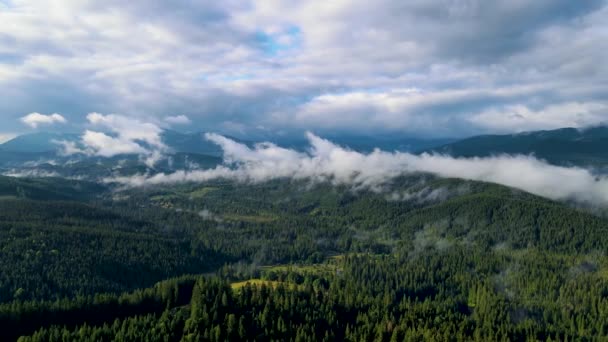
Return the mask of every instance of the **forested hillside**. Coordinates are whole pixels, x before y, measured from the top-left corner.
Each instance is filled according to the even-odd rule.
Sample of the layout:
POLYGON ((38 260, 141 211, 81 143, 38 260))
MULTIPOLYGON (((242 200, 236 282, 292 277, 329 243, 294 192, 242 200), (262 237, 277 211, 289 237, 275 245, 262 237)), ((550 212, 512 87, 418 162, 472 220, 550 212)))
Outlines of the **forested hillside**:
POLYGON ((585 129, 568 128, 546 131, 537 131, 503 135, 489 135, 475 136, 430 149, 429 151, 444 153, 460 157, 479 157, 503 154, 518 155, 516 154, 532 155, 558 165, 570 165, 604 167, 608 161, 608 152, 606 148, 608 141, 608 126, 599 126, 585 129))
POLYGON ((0 198, 5 199, 55 200, 78 200, 87 201, 94 198, 104 192, 108 188, 97 183, 64 179, 60 178, 20 178, 0 176, 0 198))
POLYGON ((387 191, 380 192, 284 180, 255 184, 247 184, 224 181, 134 189, 113 189, 80 182, 4 178, 0 212, 0 324, 11 339, 28 334, 24 341, 103 340, 307 340, 522 340, 530 337, 540 340, 600 339, 607 334, 608 294, 608 220, 593 213, 498 185, 433 177, 421 174, 398 178, 387 191), (155 282, 188 275, 159 285, 155 282))

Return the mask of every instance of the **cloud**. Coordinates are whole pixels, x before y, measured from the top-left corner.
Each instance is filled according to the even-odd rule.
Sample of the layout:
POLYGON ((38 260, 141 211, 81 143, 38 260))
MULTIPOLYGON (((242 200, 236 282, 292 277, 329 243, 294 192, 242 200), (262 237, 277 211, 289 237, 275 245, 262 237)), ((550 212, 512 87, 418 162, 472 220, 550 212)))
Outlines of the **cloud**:
POLYGON ((104 157, 111 157, 124 154, 143 154, 147 153, 147 150, 137 143, 131 140, 123 138, 115 138, 99 132, 89 131, 87 130, 82 137, 82 142, 93 151, 92 154, 104 157))
POLYGON ((448 136, 458 129, 465 129, 464 126, 471 127, 471 123, 478 127, 488 128, 484 122, 467 122, 466 118, 473 113, 484 110, 490 104, 509 102, 535 90, 522 87, 507 87, 500 88, 434 91, 425 91, 416 88, 396 89, 387 92, 381 91, 368 91, 346 92, 335 94, 326 94, 316 97, 297 107, 294 115, 288 115, 285 119, 285 123, 294 122, 300 125, 317 127, 328 130, 361 130, 370 129, 378 131, 395 130, 406 131, 416 135, 448 136))
POLYGON ((112 157, 119 155, 130 154, 136 154, 142 156, 145 162, 149 167, 153 167, 157 162, 161 160, 169 149, 162 141, 161 133, 162 129, 157 125, 120 115, 112 114, 106 115, 98 113, 91 113, 87 115, 87 119, 92 126, 101 128, 109 131, 107 133, 91 130, 86 130, 82 136, 79 143, 66 141, 57 141, 54 142, 62 147, 60 151, 61 155, 83 154, 91 156, 112 157))
POLYGON ((59 146, 58 154, 62 156, 69 156, 77 154, 90 154, 90 153, 79 146, 79 144, 73 141, 59 140, 55 140, 55 139, 51 141, 52 143, 59 146))
POLYGON ((28 170, 11 170, 1 174, 8 177, 23 178, 54 178, 61 177, 61 175, 57 173, 38 169, 30 169, 28 170))
POLYGON ((219 223, 223 222, 223 220, 221 216, 217 215, 209 210, 208 209, 204 209, 198 212, 199 217, 200 217, 205 220, 211 220, 215 221, 219 223))
MULTIPOLYGON (((552 107, 577 103, 584 107, 607 104, 608 50, 608 8, 606 0, 499 0, 490 2, 481 0, 375 1, 277 1, 273 0, 169 3, 158 0, 121 2, 114 0, 100 2, 63 0, 48 1, 20 0, 0 12, 0 86, 3 90, 0 111, 11 119, 4 130, 17 131, 19 123, 14 113, 59 112, 72 123, 83 123, 80 115, 94 110, 163 122, 168 113, 187 113, 194 129, 218 129, 230 122, 250 127, 263 126, 271 130, 355 131, 368 133, 403 132, 410 134, 454 136, 491 132, 554 127, 552 122, 524 115, 517 122, 498 120, 503 126, 474 118, 492 113, 501 118, 517 108, 527 108, 532 112, 550 111, 552 107), (518 87, 520 94, 494 96, 498 91, 518 87), (401 94, 406 89, 418 89, 416 94, 401 94), (455 96, 448 102, 443 96, 455 96)), ((585 125, 588 120, 574 120, 572 125, 585 125)))
POLYGON ((435 188, 426 186, 416 190, 409 189, 404 192, 393 192, 387 196, 387 200, 396 201, 414 201, 418 203, 439 202, 444 201, 451 197, 464 195, 470 191, 469 187, 465 185, 462 185, 454 189, 451 189, 447 187, 443 187, 435 188))
POLYGON ((22 123, 26 124, 32 128, 36 128, 41 125, 50 125, 56 123, 66 123, 67 121, 62 115, 55 113, 48 115, 37 113, 30 113, 20 119, 22 123))
POLYGON ((113 114, 105 115, 98 113, 91 113, 87 115, 87 119, 91 124, 105 128, 118 135, 118 138, 124 141, 130 141, 143 143, 160 148, 165 147, 161 139, 162 128, 150 122, 144 122, 140 120, 120 115, 113 114))
POLYGON ((192 123, 192 122, 187 116, 183 115, 178 115, 176 116, 169 116, 164 119, 164 121, 170 124, 175 125, 187 125, 192 123))
POLYGON ((220 146, 224 152, 225 164, 209 170, 179 171, 171 174, 141 175, 130 177, 107 178, 105 182, 122 184, 128 186, 140 186, 192 182, 204 182, 215 179, 222 178, 243 182, 264 182, 269 180, 286 178, 319 182, 329 182, 336 185, 349 185, 356 189, 367 189, 375 191, 383 191, 390 190, 390 182, 397 177, 420 172, 433 174, 437 176, 495 183, 523 190, 537 195, 556 200, 571 200, 600 205, 608 205, 608 179, 604 176, 596 176, 586 169, 554 166, 530 156, 510 156, 506 155, 483 158, 455 158, 444 155, 425 154, 419 155, 397 152, 389 153, 377 149, 367 154, 349 150, 336 145, 329 141, 308 133, 310 148, 306 153, 280 147, 270 143, 261 143, 252 148, 216 134, 207 134, 206 138, 220 146))

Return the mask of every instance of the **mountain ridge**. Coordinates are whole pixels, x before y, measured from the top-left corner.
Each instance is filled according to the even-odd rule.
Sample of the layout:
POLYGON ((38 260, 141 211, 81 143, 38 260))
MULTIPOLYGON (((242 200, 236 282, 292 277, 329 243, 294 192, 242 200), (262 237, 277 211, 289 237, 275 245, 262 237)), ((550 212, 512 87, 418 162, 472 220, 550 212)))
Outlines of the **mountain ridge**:
MULTIPOLYGON (((525 132, 512 134, 494 134, 474 136, 458 140, 448 139, 417 139, 405 137, 331 136, 326 137, 336 144, 358 151, 367 153, 377 148, 387 151, 401 151, 415 153, 437 153, 450 155, 454 157, 485 157, 504 154, 513 155, 530 155, 556 165, 588 167, 605 169, 608 164, 608 126, 598 126, 585 129, 569 128, 525 132)), ((0 145, 0 161, 13 164, 56 157, 59 146, 52 142, 62 140, 76 142, 80 141, 80 136, 72 133, 58 133, 41 132, 18 136, 0 145)), ((164 144, 170 148, 170 154, 193 154, 221 158, 223 153, 220 147, 204 138, 205 132, 184 133, 172 130, 164 130, 161 135, 164 144)), ((269 141, 281 146, 302 151, 308 147, 308 141, 302 136, 282 137, 276 136, 269 141)), ((226 137, 249 146, 254 146, 253 142, 231 136, 226 137)))
POLYGON ((425 152, 446 154, 456 157, 485 157, 502 154, 521 155, 532 155, 553 164, 569 166, 587 166, 594 167, 608 165, 608 126, 598 126, 585 129, 569 128, 563 128, 552 130, 533 131, 514 134, 496 135, 482 135, 466 138, 452 143, 421 151, 425 152))

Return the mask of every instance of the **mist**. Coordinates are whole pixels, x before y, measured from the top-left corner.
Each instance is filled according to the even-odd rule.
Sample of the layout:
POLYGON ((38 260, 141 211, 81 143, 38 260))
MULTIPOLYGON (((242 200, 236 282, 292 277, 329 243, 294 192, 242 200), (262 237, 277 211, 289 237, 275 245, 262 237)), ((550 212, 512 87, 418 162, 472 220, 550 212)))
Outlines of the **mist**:
POLYGON ((107 183, 115 183, 130 187, 191 182, 203 182, 218 179, 226 179, 240 182, 257 183, 277 179, 309 180, 313 182, 328 182, 335 185, 347 185, 357 189, 376 191, 390 191, 390 184, 396 177, 421 172, 443 177, 495 183, 519 189, 554 200, 572 200, 588 204, 605 206, 608 202, 608 177, 596 175, 584 168, 555 166, 531 156, 517 155, 502 155, 480 158, 457 158, 440 154, 424 154, 418 155, 400 152, 388 152, 377 149, 369 153, 363 153, 344 148, 311 133, 306 133, 310 146, 305 153, 285 148, 269 143, 259 143, 252 148, 217 134, 206 134, 206 139, 220 146, 224 154, 224 164, 215 168, 204 170, 183 171, 167 174, 141 175, 103 179, 107 183))

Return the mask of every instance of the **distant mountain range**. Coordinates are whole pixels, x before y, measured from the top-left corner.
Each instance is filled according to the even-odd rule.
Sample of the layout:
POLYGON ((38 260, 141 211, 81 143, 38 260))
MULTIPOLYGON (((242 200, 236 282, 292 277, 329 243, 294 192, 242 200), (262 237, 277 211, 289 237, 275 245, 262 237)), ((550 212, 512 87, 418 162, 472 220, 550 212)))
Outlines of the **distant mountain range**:
MULTIPOLYGON (((455 139, 426 139, 406 138, 398 136, 387 137, 346 135, 323 136, 337 144, 359 151, 370 151, 376 148, 389 151, 397 150, 410 152, 434 147, 453 142, 455 139)), ((5 153, 36 154, 53 153, 57 151, 60 146, 55 141, 65 141, 76 142, 80 141, 80 135, 68 133, 56 133, 40 132, 19 136, 5 143, 0 145, 0 153, 5 153)), ((166 129, 162 134, 163 143, 176 153, 185 153, 200 154, 212 156, 222 156, 222 150, 215 144, 204 138, 205 132, 189 133, 182 133, 166 129)), ((295 136, 276 136, 268 137, 268 140, 281 146, 303 150, 309 147, 309 142, 302 133, 295 136)), ((226 136, 231 139, 252 146, 253 142, 233 137, 226 136)))
MULTIPOLYGON (((406 137, 395 135, 390 136, 352 135, 337 134, 333 135, 321 135, 322 138, 327 139, 336 144, 360 152, 370 152, 377 148, 386 151, 391 151, 414 152, 439 146, 456 141, 456 139, 442 138, 444 139, 427 139, 406 137)), ((310 145, 304 134, 286 137, 282 136, 273 137, 269 140, 281 146, 300 150, 304 150, 310 147, 310 145)))
POLYGON ((608 163, 608 127, 603 126, 584 129, 566 128, 554 130, 528 132, 508 135, 485 135, 472 137, 426 150, 428 152, 435 152, 447 154, 458 157, 482 157, 501 154, 516 154, 533 155, 538 158, 546 160, 552 164, 563 165, 592 166, 606 167, 608 163))
MULTIPOLYGON (((483 157, 502 154, 515 154, 531 155, 557 165, 590 166, 608 170, 608 127, 595 127, 582 130, 571 128, 504 135, 481 135, 460 140, 448 139, 419 139, 395 136, 384 137, 380 136, 366 136, 346 135, 324 136, 335 143, 359 151, 368 152, 376 148, 388 151, 403 151, 419 153, 426 152, 447 154, 457 157, 483 157)), ((78 142, 80 138, 79 134, 42 132, 19 136, 0 145, 0 167, 6 168, 25 165, 29 162, 49 160, 57 158, 58 145, 54 141, 69 141, 78 142)), ((159 170, 168 170, 189 165, 193 163, 209 167, 221 162, 222 151, 220 147, 204 138, 204 132, 192 133, 183 133, 167 130, 162 133, 163 142, 173 151, 173 159, 169 162, 158 166, 159 170)), ((93 163, 111 169, 115 162, 129 160, 128 166, 134 170, 146 170, 136 156, 118 156, 113 158, 85 158, 75 165, 84 168, 96 167, 93 163)), ((310 147, 303 134, 289 137, 277 136, 269 140, 282 146, 302 150, 310 147)), ((28 166, 55 172, 58 166, 50 164, 28 166)), ((251 146, 253 142, 228 137, 251 146)))
POLYGON ((64 133, 39 132, 37 133, 27 134, 18 136, 0 145, 0 149, 5 151, 29 153, 42 153, 56 151, 59 145, 55 144, 54 141, 77 141, 81 138, 78 134, 64 133))
MULTIPOLYGON (((60 148, 56 141, 63 141, 76 142, 80 141, 81 136, 77 134, 67 133, 59 133, 39 132, 37 133, 27 134, 19 136, 0 145, 0 150, 6 152, 35 153, 44 153, 55 152, 60 148)), ((217 145, 207 141, 204 137, 205 132, 197 133, 183 133, 167 130, 162 133, 162 139, 164 143, 177 153, 193 153, 217 156, 221 155, 221 150, 217 145)))

